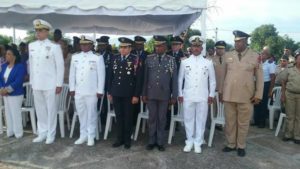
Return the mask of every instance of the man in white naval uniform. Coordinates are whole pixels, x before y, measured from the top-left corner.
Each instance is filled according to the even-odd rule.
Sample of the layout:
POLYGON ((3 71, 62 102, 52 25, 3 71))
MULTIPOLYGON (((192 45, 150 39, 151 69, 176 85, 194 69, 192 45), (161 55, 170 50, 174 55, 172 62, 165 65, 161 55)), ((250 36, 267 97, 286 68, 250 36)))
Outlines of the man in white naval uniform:
POLYGON ((74 142, 77 144, 82 144, 86 142, 88 146, 92 146, 95 144, 94 142, 98 116, 97 111, 97 102, 98 98, 102 97, 104 93, 105 75, 105 66, 104 61, 102 56, 97 55, 92 51, 93 43, 92 39, 82 35, 80 43, 81 52, 73 55, 71 62, 69 78, 70 94, 71 96, 75 96, 75 103, 77 112, 79 117, 80 127, 80 138, 74 142))
POLYGON ((216 84, 214 67, 212 61, 205 59, 201 53, 203 48, 202 49, 203 39, 199 36, 193 36, 188 40, 191 44, 192 54, 189 58, 182 59, 178 76, 179 97, 178 98, 179 102, 183 103, 183 112, 186 135, 186 145, 183 151, 186 152, 190 152, 194 146, 195 153, 202 153, 201 145, 203 144, 203 137, 205 129, 205 125, 207 117, 208 105, 212 103, 215 93, 216 84))
POLYGON ((32 84, 34 99, 34 104, 36 109, 37 117, 38 136, 32 142, 43 142, 46 138, 46 144, 51 144, 54 142, 55 138, 57 122, 57 118, 56 103, 55 99, 56 95, 60 93, 62 89, 63 78, 64 72, 64 64, 62 51, 60 46, 52 42, 48 39, 49 30, 51 29, 51 25, 47 22, 41 19, 37 19, 33 21, 37 40, 29 44, 29 59, 30 81, 31 86, 32 84))

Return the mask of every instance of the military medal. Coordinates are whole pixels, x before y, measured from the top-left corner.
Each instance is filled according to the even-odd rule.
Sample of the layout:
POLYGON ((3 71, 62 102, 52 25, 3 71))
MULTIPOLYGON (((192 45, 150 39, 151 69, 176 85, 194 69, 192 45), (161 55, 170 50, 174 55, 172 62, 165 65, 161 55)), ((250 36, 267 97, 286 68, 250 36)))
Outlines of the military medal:
POLYGON ((131 74, 129 70, 127 73, 129 76, 131 74))
POLYGON ((132 62, 127 62, 128 66, 129 68, 132 62))

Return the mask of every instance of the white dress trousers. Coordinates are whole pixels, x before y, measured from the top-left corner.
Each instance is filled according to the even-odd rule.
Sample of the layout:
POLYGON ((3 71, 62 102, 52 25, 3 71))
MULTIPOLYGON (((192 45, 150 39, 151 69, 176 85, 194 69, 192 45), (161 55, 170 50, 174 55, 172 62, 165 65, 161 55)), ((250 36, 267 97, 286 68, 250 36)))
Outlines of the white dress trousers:
POLYGON ((7 129, 7 136, 9 137, 14 135, 17 138, 19 138, 23 136, 23 130, 21 108, 23 99, 23 95, 18 95, 20 96, 5 96, 3 97, 4 101, 5 113, 7 129))

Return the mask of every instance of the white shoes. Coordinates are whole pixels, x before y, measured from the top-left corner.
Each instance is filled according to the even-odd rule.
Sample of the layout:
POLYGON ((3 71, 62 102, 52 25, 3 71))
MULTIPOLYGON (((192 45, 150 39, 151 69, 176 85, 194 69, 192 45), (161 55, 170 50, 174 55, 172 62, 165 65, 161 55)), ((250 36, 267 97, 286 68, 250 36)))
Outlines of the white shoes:
POLYGON ((74 144, 77 145, 79 145, 85 143, 87 141, 87 137, 80 137, 80 138, 76 140, 74 144))
POLYGON ((193 148, 193 144, 186 144, 183 150, 185 152, 191 152, 192 148, 193 148))
POLYGON ((194 148, 194 152, 198 154, 202 153, 202 151, 201 146, 196 146, 195 144, 194 148))
POLYGON ((88 138, 87 146, 94 146, 95 144, 94 138, 88 138))
POLYGON ((32 142, 35 143, 44 142, 42 141, 46 140, 46 136, 43 136, 39 135, 38 137, 34 138, 32 142))
POLYGON ((50 144, 54 143, 55 138, 53 138, 47 137, 46 142, 46 144, 50 144))

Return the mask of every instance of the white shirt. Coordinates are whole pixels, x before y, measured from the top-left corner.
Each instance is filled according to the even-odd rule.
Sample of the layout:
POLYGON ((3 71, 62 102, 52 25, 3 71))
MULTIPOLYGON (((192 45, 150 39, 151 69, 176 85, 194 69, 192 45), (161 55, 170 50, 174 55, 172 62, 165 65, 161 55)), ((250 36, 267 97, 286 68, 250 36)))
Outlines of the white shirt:
POLYGON ((103 56, 99 56, 95 54, 91 51, 87 52, 81 52, 72 56, 70 68, 69 79, 69 83, 70 91, 75 91, 75 96, 76 94, 85 95, 96 95, 97 93, 102 94, 104 94, 105 74, 105 67, 103 59, 103 56))
POLYGON ((13 67, 11 68, 9 68, 8 65, 4 73, 4 77, 5 83, 6 83, 10 73, 13 67))
POLYGON ((214 97, 215 95, 216 82, 215 77, 215 73, 214 69, 213 62, 207 59, 206 59, 201 55, 197 56, 191 55, 190 57, 181 61, 178 78, 178 84, 179 96, 183 96, 185 101, 202 102, 207 102, 208 97, 214 97), (183 84, 184 81, 184 87, 182 90, 183 84))
POLYGON ((63 83, 64 69, 64 64, 62 51, 59 45, 54 43, 47 39, 43 40, 38 40, 29 44, 29 60, 30 82, 34 90, 51 90, 57 87, 61 87, 63 83))
POLYGON ((273 74, 275 74, 276 66, 274 63, 269 63, 267 59, 263 64, 262 66, 263 68, 264 82, 269 82, 271 79, 270 75, 273 74))

